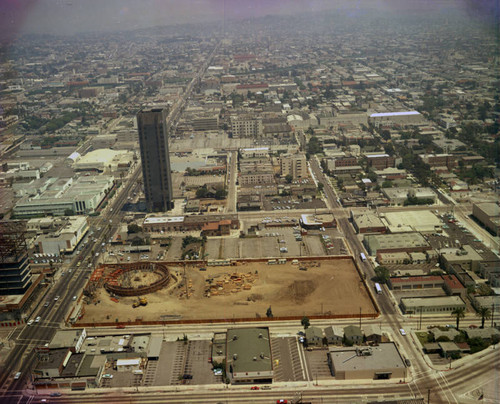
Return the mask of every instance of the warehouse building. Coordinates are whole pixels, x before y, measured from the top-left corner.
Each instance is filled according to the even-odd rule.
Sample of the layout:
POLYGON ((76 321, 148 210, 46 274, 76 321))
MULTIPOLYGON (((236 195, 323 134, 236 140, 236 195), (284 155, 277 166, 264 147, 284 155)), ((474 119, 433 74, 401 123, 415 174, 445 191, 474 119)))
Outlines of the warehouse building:
POLYGON ((442 222, 435 214, 427 210, 407 210, 400 212, 384 212, 384 218, 388 225, 389 232, 392 233, 411 232, 412 231, 430 233, 442 231, 442 222))
POLYGON ((431 249, 431 247, 422 235, 419 233, 410 232, 412 233, 387 234, 365 235, 363 241, 364 244, 370 255, 377 255, 377 253, 388 252, 424 252, 431 249))
POLYGON ((405 315, 406 314, 449 314, 457 308, 466 308, 464 301, 458 296, 446 296, 444 297, 411 298, 401 298, 401 307, 405 315))
POLYGON ((382 343, 376 346, 366 347, 359 347, 329 348, 328 356, 328 362, 332 375, 338 380, 354 380, 358 379, 373 380, 404 379, 407 374, 405 364, 401 355, 392 341, 388 343, 382 343))
POLYGON ((108 171, 106 172, 127 171, 133 161, 134 151, 114 150, 107 148, 103 148, 101 149, 93 150, 79 159, 73 164, 73 168, 77 171, 96 171, 101 172, 108 171))
POLYGON ((500 211, 499 206, 495 203, 473 203, 473 216, 485 226, 489 230, 495 235, 499 235, 500 219, 500 211))
POLYGON ((274 375, 270 341, 269 329, 266 327, 256 327, 254 328, 246 328, 230 329, 227 331, 226 344, 226 373, 233 384, 272 383, 274 375))
POLYGON ((400 111, 398 112, 392 112, 374 113, 369 116, 368 121, 370 123, 377 127, 381 125, 416 125, 422 123, 424 120, 423 116, 417 111, 400 111))
POLYGON ((414 198, 420 201, 427 200, 430 202, 435 203, 437 199, 436 193, 430 188, 426 187, 420 188, 383 188, 382 192, 389 201, 391 205, 403 205, 408 198, 414 198))
POLYGON ((65 212, 70 211, 76 214, 89 214, 94 213, 97 208, 114 185, 114 176, 98 175, 100 176, 82 176, 75 180, 72 178, 63 178, 51 183, 45 191, 34 196, 25 196, 17 203, 14 209, 14 213, 16 217, 25 217, 43 215, 65 215, 65 212))
POLYGON ((386 227, 380 218, 374 213, 367 212, 360 214, 352 214, 353 224, 355 228, 358 233, 386 233, 386 227))

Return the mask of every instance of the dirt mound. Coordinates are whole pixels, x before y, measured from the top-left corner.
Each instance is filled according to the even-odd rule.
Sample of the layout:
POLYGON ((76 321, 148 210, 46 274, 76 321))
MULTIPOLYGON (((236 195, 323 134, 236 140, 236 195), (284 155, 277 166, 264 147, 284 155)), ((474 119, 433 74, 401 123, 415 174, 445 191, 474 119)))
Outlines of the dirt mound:
POLYGON ((303 302, 308 296, 314 292, 317 287, 316 283, 312 280, 297 281, 297 280, 287 286, 287 293, 289 297, 293 300, 297 302, 303 302))
POLYGON ((251 301, 254 302, 259 301, 263 299, 263 296, 260 294, 254 294, 256 293, 252 294, 247 298, 247 301, 251 301))

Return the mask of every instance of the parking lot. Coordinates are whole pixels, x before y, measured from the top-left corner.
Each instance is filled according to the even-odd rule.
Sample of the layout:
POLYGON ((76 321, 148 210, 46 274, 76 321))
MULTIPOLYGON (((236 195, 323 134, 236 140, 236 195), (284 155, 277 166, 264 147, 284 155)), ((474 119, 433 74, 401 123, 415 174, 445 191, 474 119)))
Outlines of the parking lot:
POLYGON ((288 212, 296 209, 319 209, 327 207, 323 200, 317 198, 309 201, 304 201, 295 197, 289 196, 270 196, 265 198, 263 204, 263 209, 266 211, 273 211, 271 210, 288 212))
POLYGON ((274 379, 276 382, 297 381, 305 381, 305 374, 299 355, 299 349, 303 348, 299 345, 296 337, 281 337, 279 338, 272 338, 271 341, 272 356, 274 361, 274 379))
POLYGON ((324 348, 322 349, 317 349, 309 350, 305 351, 306 360, 309 376, 311 380, 319 380, 332 379, 331 372, 327 360, 327 356, 328 350, 324 348))

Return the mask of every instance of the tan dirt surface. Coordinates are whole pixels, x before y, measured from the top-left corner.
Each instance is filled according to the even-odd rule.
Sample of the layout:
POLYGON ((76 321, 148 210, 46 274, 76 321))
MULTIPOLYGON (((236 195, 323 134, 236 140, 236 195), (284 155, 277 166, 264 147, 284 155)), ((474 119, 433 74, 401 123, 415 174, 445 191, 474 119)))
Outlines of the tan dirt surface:
POLYGON ((376 311, 360 278, 351 259, 333 259, 305 263, 301 263, 301 267, 308 267, 307 271, 299 270, 299 266, 289 263, 282 265, 269 265, 265 263, 248 263, 223 267, 207 267, 207 271, 199 271, 199 267, 186 267, 187 286, 184 280, 184 269, 180 267, 169 267, 174 278, 167 287, 157 292, 146 295, 148 305, 133 309, 132 304, 137 298, 120 298, 118 303, 111 301, 109 294, 102 287, 98 292, 95 300, 85 306, 85 313, 80 322, 125 322, 140 319, 147 321, 198 319, 202 320, 244 318, 265 318, 267 308, 271 306, 274 317, 329 315, 346 315, 359 316, 360 307, 363 313, 376 315, 376 311), (213 280, 208 284, 207 279, 213 280), (211 292, 207 298, 207 291, 211 292))

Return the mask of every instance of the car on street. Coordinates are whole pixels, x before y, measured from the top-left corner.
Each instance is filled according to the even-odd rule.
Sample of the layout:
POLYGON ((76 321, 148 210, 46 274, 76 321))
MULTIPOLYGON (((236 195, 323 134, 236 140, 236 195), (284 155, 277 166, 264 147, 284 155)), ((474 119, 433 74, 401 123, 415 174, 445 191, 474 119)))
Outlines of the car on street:
POLYGON ((404 329, 401 329, 399 330, 401 335, 404 336, 406 336, 406 333, 404 329))
POLYGON ((55 297, 54 300, 54 301, 58 301, 60 297, 59 295, 55 297))
POLYGON ((21 372, 16 372, 14 376, 14 379, 17 380, 20 378, 21 374, 21 372))
POLYGON ((48 307, 49 305, 49 301, 47 301, 44 303, 44 307, 48 307))
POLYGON ((33 318, 32 320, 31 318, 27 323, 28 326, 31 326, 34 322, 33 318))
POLYGON ((253 386, 252 385, 251 390, 258 390, 261 389, 257 386, 253 386))
POLYGON ((35 324, 36 323, 40 322, 41 318, 40 316, 37 316, 35 320, 35 324))

